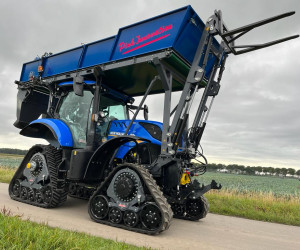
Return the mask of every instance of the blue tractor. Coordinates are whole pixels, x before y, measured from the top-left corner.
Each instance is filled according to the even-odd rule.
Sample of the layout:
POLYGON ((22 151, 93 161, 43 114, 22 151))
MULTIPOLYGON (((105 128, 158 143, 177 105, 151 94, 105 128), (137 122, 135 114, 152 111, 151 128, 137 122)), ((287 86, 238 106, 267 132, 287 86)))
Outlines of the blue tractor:
POLYGON ((238 55, 298 37, 294 36, 264 44, 247 46, 236 46, 235 41, 248 31, 262 25, 293 14, 292 12, 271 18, 230 31, 223 22, 221 11, 217 11, 204 24, 190 6, 179 9, 120 29, 117 35, 56 54, 46 53, 41 57, 23 65, 20 81, 16 81, 18 88, 17 119, 14 125, 21 129, 20 134, 29 137, 46 139, 50 145, 35 145, 27 153, 9 185, 9 194, 14 200, 45 208, 53 208, 64 204, 68 196, 89 200, 88 211, 91 219, 99 223, 106 224, 146 234, 157 234, 167 229, 173 217, 195 221, 204 218, 208 211, 208 203, 203 195, 209 190, 222 188, 214 180, 208 185, 200 184, 195 176, 205 173, 207 161, 198 148, 214 98, 218 95, 225 62, 229 54, 238 55), (148 121, 148 106, 144 105, 147 95, 162 94, 163 122, 148 121), (172 93, 180 90, 181 95, 172 111, 171 102, 172 93), (193 104, 197 106, 197 113, 192 118, 189 113, 193 104), (145 120, 136 120, 139 111, 143 111, 145 120), (135 106, 133 99, 138 96, 142 96, 141 102, 135 106), (195 104, 195 95, 202 93, 201 101, 195 104), (221 44, 216 40, 214 36, 220 36, 221 44), (194 159, 201 164, 194 164, 194 159))

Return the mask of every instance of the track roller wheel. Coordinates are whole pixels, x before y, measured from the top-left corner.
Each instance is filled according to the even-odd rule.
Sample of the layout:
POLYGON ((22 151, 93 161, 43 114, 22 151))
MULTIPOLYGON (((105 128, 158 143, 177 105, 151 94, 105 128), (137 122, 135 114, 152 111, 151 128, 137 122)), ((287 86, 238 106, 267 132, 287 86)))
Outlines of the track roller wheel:
POLYGON ((35 200, 35 192, 33 188, 29 188, 28 191, 28 200, 32 202, 36 201, 35 200))
POLYGON ((115 207, 113 207, 109 212, 109 219, 112 223, 119 224, 122 220, 122 211, 119 209, 115 207))
POLYGON ((186 203, 186 215, 189 220, 198 220, 206 217, 209 207, 207 199, 203 196, 199 197, 201 198, 195 199, 188 199, 186 203))
POLYGON ((21 183, 20 179, 16 179, 13 184, 12 187, 12 193, 15 197, 19 197, 20 196, 21 188, 21 183))
POLYGON ((94 196, 90 202, 89 210, 91 217, 97 220, 98 219, 102 220, 103 219, 108 215, 109 208, 108 206, 108 202, 106 197, 102 195, 96 195, 98 196, 94 196))
POLYGON ((141 213, 141 221, 144 227, 148 229, 149 230, 155 230, 159 228, 161 224, 161 214, 160 210, 155 204, 149 203, 142 208, 141 213))
POLYGON ((52 188, 52 187, 48 185, 48 186, 45 187, 43 191, 43 195, 44 201, 45 204, 50 205, 52 200, 53 195, 52 188))
POLYGON ((20 196, 21 199, 26 200, 27 200, 28 196, 28 191, 27 187, 21 187, 20 196))
POLYGON ((43 201, 43 199, 41 191, 37 190, 35 193, 35 199, 37 203, 42 203, 43 201))
POLYGON ((124 214, 123 218, 124 222, 125 225, 129 227, 134 227, 138 224, 139 218, 138 219, 138 214, 132 211, 125 211, 124 214))
POLYGON ((185 208, 184 210, 184 205, 175 203, 171 205, 171 207, 174 213, 174 217, 180 216, 184 216, 185 208))

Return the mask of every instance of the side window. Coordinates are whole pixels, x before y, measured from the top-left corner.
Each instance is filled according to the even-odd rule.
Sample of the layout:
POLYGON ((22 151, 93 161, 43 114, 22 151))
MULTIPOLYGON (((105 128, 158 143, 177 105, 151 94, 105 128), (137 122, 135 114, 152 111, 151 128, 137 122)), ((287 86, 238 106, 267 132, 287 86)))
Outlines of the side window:
POLYGON ((72 133, 73 137, 74 148, 84 148, 86 145, 86 141, 87 129, 88 119, 93 98, 93 94, 89 91, 85 90, 83 96, 78 96, 73 92, 69 92, 67 96, 63 98, 58 114, 59 112, 60 119, 64 121, 69 127, 72 133))

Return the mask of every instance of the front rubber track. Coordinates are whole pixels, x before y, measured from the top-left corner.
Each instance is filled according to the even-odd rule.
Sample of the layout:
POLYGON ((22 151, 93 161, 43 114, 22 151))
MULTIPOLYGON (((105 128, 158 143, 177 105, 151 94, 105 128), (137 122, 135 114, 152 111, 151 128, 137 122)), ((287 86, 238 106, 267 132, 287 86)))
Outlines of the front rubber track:
POLYGON ((89 201, 89 209, 88 209, 91 219, 99 223, 108 225, 128 230, 136 232, 145 234, 154 235, 158 234, 169 228, 173 215, 172 209, 161 191, 152 176, 146 168, 140 165, 126 163, 119 166, 113 169, 113 170, 106 178, 92 195, 89 201), (92 200, 96 195, 106 193, 106 188, 108 183, 119 170, 124 168, 129 168, 137 172, 143 182, 150 192, 154 201, 159 208, 161 212, 162 218, 162 222, 159 228, 155 230, 148 230, 145 228, 129 227, 123 224, 116 224, 111 222, 107 220, 101 220, 94 218, 90 210, 92 200))

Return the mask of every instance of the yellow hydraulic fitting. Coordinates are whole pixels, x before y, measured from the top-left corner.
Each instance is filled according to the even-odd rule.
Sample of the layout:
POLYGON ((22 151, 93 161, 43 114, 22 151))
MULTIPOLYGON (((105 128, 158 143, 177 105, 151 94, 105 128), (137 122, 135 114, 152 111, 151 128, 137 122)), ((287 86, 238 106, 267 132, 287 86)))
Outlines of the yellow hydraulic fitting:
POLYGON ((183 173, 181 178, 180 183, 181 185, 185 185, 191 182, 191 180, 188 173, 183 173))

